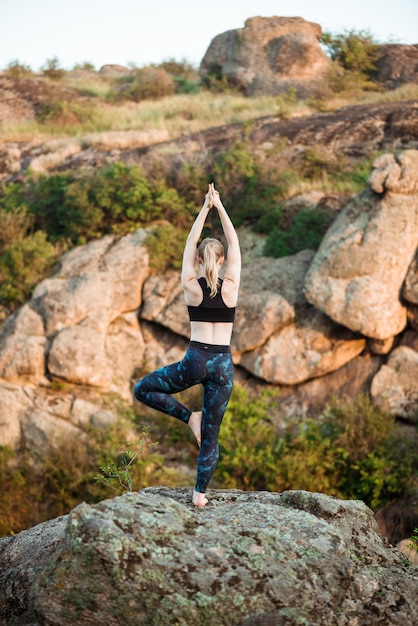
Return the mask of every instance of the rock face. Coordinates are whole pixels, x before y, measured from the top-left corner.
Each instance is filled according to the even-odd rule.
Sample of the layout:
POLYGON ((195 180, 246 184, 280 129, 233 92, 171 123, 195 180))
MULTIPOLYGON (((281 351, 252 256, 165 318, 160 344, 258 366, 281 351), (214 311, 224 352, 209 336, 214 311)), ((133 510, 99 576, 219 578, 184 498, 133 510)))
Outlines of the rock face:
POLYGON ((357 623, 370 626, 415 624, 418 620, 418 576, 416 568, 408 568, 405 558, 379 535, 372 513, 362 502, 338 500, 325 495, 298 491, 281 493, 225 491, 210 492, 211 505, 202 510, 191 509, 191 489, 171 490, 163 488, 149 488, 135 494, 129 494, 91 506, 81 503, 69 515, 0 541, 0 620, 9 626, 20 624, 88 625, 145 624, 156 626, 175 624, 225 626, 264 624, 329 624, 347 626, 357 623))
POLYGON ((397 159, 392 155, 384 155, 376 160, 369 182, 371 190, 353 200, 338 217, 325 236, 307 273, 305 284, 305 293, 308 300, 334 320, 352 330, 377 340, 385 340, 398 334, 405 328, 407 320, 407 309, 400 300, 401 289, 416 251, 418 239, 418 186, 416 180, 418 169, 418 151, 404 151, 397 159))
POLYGON ((418 45, 392 44, 385 44, 380 47, 377 67, 378 71, 377 80, 389 88, 395 88, 406 83, 418 83, 418 45))
POLYGON ((320 47, 321 28, 318 24, 310 23, 299 17, 288 18, 284 17, 254 17, 246 20, 244 29, 232 30, 219 35, 213 39, 200 65, 200 74, 202 78, 213 75, 219 78, 225 78, 247 94, 274 93, 286 92, 291 86, 302 93, 307 91, 323 77, 329 68, 330 62, 320 47))
POLYGON ((384 364, 374 378, 371 387, 371 394, 375 404, 395 415, 413 423, 418 423, 418 352, 415 350, 406 346, 399 346, 390 355, 385 365, 384 364))

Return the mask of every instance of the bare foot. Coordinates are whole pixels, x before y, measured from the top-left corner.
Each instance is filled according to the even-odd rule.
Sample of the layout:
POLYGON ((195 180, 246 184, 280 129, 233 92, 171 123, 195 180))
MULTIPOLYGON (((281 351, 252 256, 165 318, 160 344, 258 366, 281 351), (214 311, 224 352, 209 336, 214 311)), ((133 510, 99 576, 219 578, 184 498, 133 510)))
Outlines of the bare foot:
POLYGON ((194 490, 193 493, 192 500, 194 505, 198 507, 204 507, 208 502, 207 498, 206 498, 204 493, 201 493, 194 490))
POLYGON ((202 411, 197 411, 191 413, 188 424, 196 438, 198 445, 200 449, 201 443, 201 431, 202 415, 202 411))

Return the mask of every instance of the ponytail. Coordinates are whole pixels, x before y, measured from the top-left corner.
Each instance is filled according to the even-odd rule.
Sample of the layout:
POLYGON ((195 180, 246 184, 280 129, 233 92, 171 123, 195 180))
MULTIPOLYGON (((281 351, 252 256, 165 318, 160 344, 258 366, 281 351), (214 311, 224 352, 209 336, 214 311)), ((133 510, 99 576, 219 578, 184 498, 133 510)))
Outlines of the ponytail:
POLYGON ((218 264, 219 259, 224 256, 224 249, 222 244, 217 239, 207 238, 202 241, 198 250, 198 256, 201 262, 202 262, 204 275, 210 290, 210 297, 214 297, 216 295, 218 287, 219 273, 220 268, 218 264))

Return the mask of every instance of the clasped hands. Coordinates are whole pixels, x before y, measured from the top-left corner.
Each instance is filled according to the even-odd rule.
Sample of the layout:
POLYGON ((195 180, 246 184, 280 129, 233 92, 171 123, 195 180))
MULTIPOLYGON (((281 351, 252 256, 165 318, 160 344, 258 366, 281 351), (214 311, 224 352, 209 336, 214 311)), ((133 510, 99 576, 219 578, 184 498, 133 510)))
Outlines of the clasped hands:
POLYGON ((208 191, 205 197, 205 203, 208 208, 212 208, 214 205, 217 209, 221 203, 220 200, 219 192, 215 190, 214 183, 210 183, 208 189, 208 191))

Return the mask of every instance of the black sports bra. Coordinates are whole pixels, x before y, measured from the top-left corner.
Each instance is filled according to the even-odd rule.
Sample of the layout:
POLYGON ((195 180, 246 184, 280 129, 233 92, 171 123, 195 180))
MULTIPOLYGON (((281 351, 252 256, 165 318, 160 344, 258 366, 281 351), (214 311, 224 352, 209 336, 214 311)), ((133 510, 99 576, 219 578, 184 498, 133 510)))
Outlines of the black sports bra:
POLYGON ((210 295, 210 290, 204 277, 200 277, 198 281, 202 289, 203 295, 203 300, 199 306, 187 306, 188 310, 190 321, 221 322, 234 322, 236 307, 227 307, 222 298, 221 291, 223 281, 219 280, 220 286, 215 296, 211 298, 210 295))

